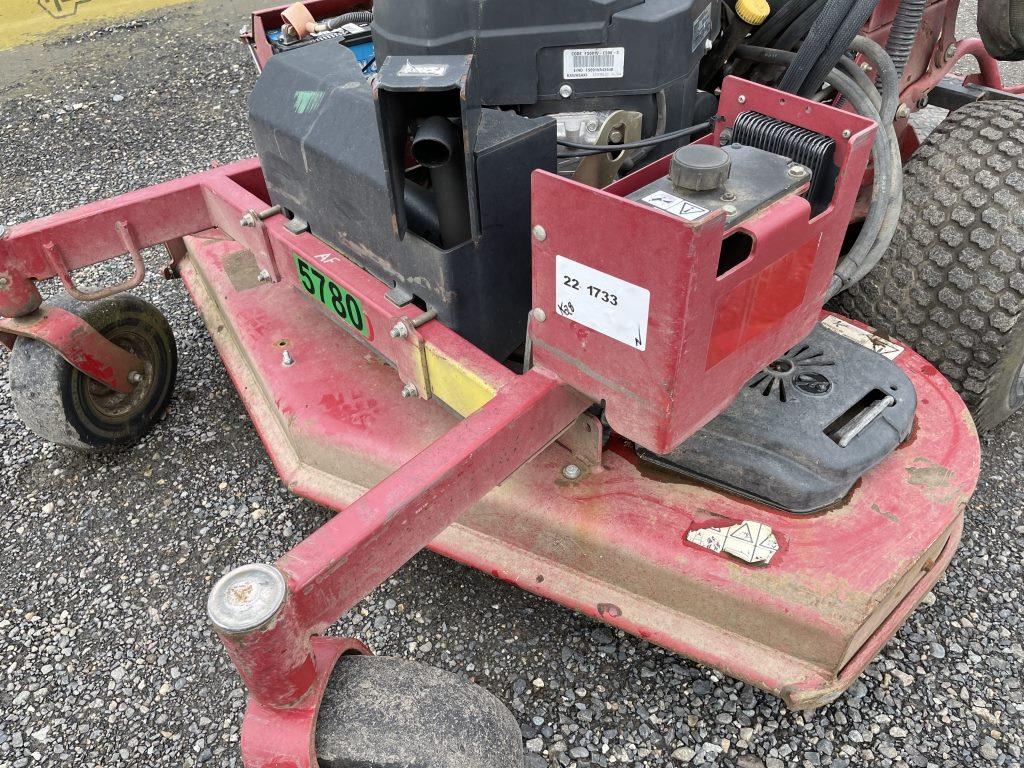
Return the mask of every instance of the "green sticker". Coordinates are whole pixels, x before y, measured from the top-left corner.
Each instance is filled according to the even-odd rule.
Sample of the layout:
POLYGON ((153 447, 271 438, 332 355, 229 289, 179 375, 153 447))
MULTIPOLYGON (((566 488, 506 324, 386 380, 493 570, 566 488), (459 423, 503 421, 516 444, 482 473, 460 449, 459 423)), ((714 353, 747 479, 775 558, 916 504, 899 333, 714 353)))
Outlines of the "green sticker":
POLYGON ((324 98, 324 92, 320 91, 296 91, 295 96, 294 109, 297 114, 304 114, 317 110, 321 104, 324 98))
POLYGON ((293 253, 301 285, 305 291, 329 309, 343 321, 358 331, 366 338, 370 338, 370 328, 359 299, 333 281, 296 254, 293 253))

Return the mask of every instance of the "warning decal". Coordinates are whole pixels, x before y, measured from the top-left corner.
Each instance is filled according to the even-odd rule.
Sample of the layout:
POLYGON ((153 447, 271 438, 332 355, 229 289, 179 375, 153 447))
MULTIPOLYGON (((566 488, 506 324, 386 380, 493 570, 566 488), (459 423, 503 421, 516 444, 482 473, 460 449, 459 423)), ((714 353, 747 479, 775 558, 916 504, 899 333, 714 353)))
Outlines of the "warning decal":
POLYGON ((687 221, 694 221, 701 218, 711 211, 706 208, 666 192, 658 191, 643 198, 643 202, 651 206, 677 216, 687 221))

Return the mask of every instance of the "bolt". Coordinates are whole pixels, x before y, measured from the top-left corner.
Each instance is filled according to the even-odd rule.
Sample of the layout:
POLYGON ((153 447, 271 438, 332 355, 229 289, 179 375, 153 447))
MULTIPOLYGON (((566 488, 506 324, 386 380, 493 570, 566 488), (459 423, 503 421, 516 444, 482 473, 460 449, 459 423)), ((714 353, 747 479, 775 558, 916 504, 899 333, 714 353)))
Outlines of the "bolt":
POLYGON ((262 283, 271 281, 271 276, 269 272, 265 269, 261 269, 257 277, 258 281, 262 283))
POLYGON ((745 104, 746 100, 746 96, 744 95, 739 95, 738 98, 738 103, 743 104, 745 104))
POLYGON ((624 138, 623 131, 620 129, 614 129, 609 135, 609 143, 613 144, 617 144, 622 142, 624 138))
POLYGON ((953 58, 956 53, 957 48, 955 43, 951 43, 945 50, 944 54, 946 60, 953 58))
POLYGON ((846 129, 842 131, 842 137, 847 139, 851 137, 852 133, 850 129, 846 129))
POLYGON ((568 84, 563 84, 559 90, 559 94, 563 99, 567 99, 571 98, 574 92, 572 86, 568 84))
POLYGON ((257 222, 257 218, 254 211, 248 211, 240 218, 240 224, 242 227, 249 228, 255 227, 257 222))
POLYGON ((285 349, 282 354, 282 365, 285 367, 289 367, 294 364, 294 360, 289 351, 285 349))
POLYGON ((583 473, 580 467, 574 464, 567 464, 562 470, 563 477, 568 480, 576 480, 580 478, 583 473))
POLYGON ((908 118, 910 114, 910 107, 906 104, 901 104, 897 110, 895 114, 896 119, 902 120, 908 118))
POLYGON ((599 129, 599 125, 597 121, 592 121, 588 123, 587 128, 588 132, 592 133, 596 133, 599 129))
POLYGON ((535 225, 532 231, 534 238, 539 242, 543 242, 547 239, 547 234, 545 228, 540 225, 535 225))
POLYGON ((138 384, 142 381, 143 377, 142 373, 135 371, 129 373, 128 377, 128 381, 133 384, 138 384))
POLYGON ((534 308, 531 313, 533 319, 539 322, 544 322, 546 319, 546 314, 544 310, 540 308, 534 308))
POLYGON ((865 61, 859 65, 862 70, 866 73, 871 71, 872 67, 870 63, 865 61))
POLYGON ((727 128, 721 132, 719 141, 721 146, 726 146, 731 143, 733 134, 732 130, 727 128))
POLYGON ((723 192, 721 199, 724 201, 732 201, 736 199, 736 194, 730 191, 723 192))
POLYGON ((736 214, 738 209, 733 205, 729 204, 724 206, 722 210, 728 215, 726 216, 732 216, 736 214))
POLYGON ((0 277, 0 290, 6 289, 9 285, 9 281, 7 277, 0 277))
POLYGON ((789 175, 795 178, 801 178, 807 175, 808 171, 804 166, 797 164, 793 164, 789 166, 788 171, 789 175))
POLYGON ((287 597, 287 585, 283 575, 275 567, 261 564, 253 564, 234 569, 219 580, 211 591, 207 605, 208 616, 217 629, 230 633, 236 633, 256 630, 275 617, 287 597))
POLYGON ((390 336, 395 339, 408 337, 409 333, 408 328, 404 322, 399 322, 390 330, 390 336))
POLYGON ((404 398, 411 398, 418 397, 419 395, 418 389, 415 384, 410 383, 405 385, 401 392, 401 396, 404 398))

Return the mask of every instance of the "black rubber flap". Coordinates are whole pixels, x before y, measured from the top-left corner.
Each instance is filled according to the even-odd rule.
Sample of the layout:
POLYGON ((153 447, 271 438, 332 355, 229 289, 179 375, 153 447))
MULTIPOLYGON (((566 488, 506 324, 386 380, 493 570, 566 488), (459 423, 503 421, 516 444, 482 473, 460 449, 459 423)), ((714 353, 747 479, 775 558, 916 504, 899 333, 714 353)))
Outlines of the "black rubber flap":
POLYGON ((451 674, 420 663, 390 657, 346 656, 339 660, 326 689, 317 724, 316 747, 321 768, 396 768, 403 765, 418 768, 522 768, 524 761, 520 728, 509 710, 490 693, 451 674))
POLYGON ((658 455, 637 446, 638 457, 663 469, 683 474, 732 492, 795 513, 813 512, 836 503, 850 491, 856 481, 893 451, 911 432, 917 401, 912 383, 892 360, 818 324, 807 339, 748 382, 727 410, 668 455, 658 455))

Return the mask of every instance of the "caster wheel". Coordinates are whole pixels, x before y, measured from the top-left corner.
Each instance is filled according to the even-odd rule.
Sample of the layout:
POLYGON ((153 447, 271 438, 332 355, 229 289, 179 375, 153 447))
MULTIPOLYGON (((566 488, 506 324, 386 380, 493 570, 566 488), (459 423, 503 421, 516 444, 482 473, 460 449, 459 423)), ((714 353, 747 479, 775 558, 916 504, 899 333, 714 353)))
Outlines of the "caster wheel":
POLYGON ((12 397, 16 412, 30 430, 47 441, 84 451, 114 450, 131 446, 145 436, 163 412, 171 396, 177 369, 177 352, 172 332, 164 316, 152 304, 130 295, 120 295, 97 302, 78 302, 63 294, 46 304, 66 310, 82 318, 107 339, 143 359, 145 363, 142 379, 131 393, 116 393, 85 375, 69 364, 54 350, 42 342, 24 337, 18 338, 11 353, 9 371, 12 397))
POLYGON ((326 689, 317 722, 316 747, 320 768, 396 768, 403 765, 418 768, 522 768, 524 761, 521 731, 510 711, 490 693, 453 675, 422 664, 396 658, 353 655, 339 659, 326 689))

